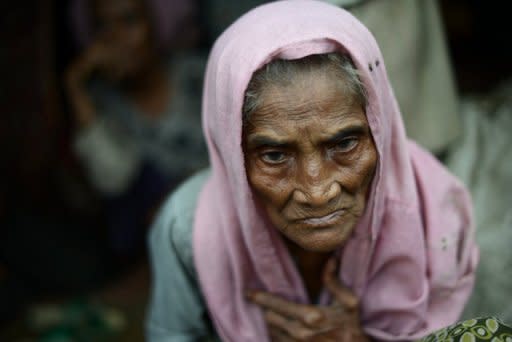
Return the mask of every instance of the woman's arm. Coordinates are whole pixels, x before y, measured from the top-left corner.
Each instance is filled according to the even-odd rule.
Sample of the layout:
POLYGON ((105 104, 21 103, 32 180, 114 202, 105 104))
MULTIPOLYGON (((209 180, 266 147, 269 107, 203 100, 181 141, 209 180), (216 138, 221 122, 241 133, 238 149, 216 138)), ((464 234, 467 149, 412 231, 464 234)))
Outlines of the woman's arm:
POLYGON ((148 342, 179 341, 195 341, 208 338, 212 335, 204 304, 197 281, 192 259, 192 236, 193 216, 197 194, 206 174, 203 172, 186 183, 164 204, 151 230, 149 238, 150 259, 152 268, 152 290, 148 315, 146 322, 146 335, 148 342))
POLYGON ((111 58, 108 57, 112 54, 107 47, 99 40, 92 44, 80 55, 73 61, 67 69, 65 75, 65 88, 74 118, 79 129, 84 129, 93 123, 97 119, 97 115, 95 105, 88 92, 86 86, 93 72, 108 68, 111 58))
POLYGON ((112 51, 99 40, 85 50, 70 66, 66 72, 65 84, 70 105, 77 127, 77 132, 74 144, 75 151, 83 163, 94 186, 104 193, 112 195, 121 193, 129 187, 141 165, 141 158, 134 142, 116 133, 115 124, 106 122, 106 115, 100 115, 87 86, 93 72, 105 73, 112 61, 112 51))

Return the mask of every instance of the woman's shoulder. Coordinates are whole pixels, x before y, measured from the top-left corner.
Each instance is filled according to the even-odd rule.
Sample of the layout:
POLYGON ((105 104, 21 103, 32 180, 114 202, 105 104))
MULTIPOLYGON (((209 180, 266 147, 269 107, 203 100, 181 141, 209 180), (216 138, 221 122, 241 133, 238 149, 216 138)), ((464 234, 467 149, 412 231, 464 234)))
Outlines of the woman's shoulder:
POLYGON ((169 196, 160 209, 149 234, 150 243, 151 249, 171 249, 185 265, 188 270, 192 270, 193 266, 192 245, 192 234, 194 222, 194 215, 198 197, 200 192, 210 173, 210 169, 206 168, 191 176, 174 191, 169 196))
POLYGON ((199 194, 203 186, 210 174, 210 169, 206 168, 194 174, 187 179, 171 193, 167 201, 169 204, 173 218, 181 223, 193 224, 193 218, 199 194))
POLYGON ((194 214, 197 200, 203 186, 210 172, 206 169, 192 176, 171 194, 160 210, 151 230, 149 238, 149 252, 153 281, 149 309, 146 323, 148 340, 153 341, 187 341, 206 340, 206 336, 214 336, 215 334, 211 327, 194 266, 192 254, 192 237, 194 214))

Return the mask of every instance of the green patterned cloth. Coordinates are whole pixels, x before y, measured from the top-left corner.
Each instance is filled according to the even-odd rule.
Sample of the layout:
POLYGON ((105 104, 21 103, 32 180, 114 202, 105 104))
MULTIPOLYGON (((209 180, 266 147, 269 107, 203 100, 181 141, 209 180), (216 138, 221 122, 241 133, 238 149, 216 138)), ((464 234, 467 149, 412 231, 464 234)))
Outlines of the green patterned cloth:
POLYGON ((506 325, 501 321, 494 317, 485 317, 466 320, 447 327, 431 334, 420 340, 419 342, 473 342, 480 341, 503 342, 512 342, 512 327, 506 325))

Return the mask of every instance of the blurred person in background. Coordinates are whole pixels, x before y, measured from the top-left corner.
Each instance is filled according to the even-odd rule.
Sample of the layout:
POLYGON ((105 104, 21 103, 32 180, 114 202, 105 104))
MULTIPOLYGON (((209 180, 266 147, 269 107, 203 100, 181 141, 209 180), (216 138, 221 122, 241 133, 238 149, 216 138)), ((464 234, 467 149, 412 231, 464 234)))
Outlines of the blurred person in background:
POLYGON ((65 87, 77 129, 74 145, 77 154, 85 167, 91 183, 100 191, 105 201, 110 235, 114 250, 121 255, 129 254, 143 243, 144 229, 161 198, 185 177, 207 164, 207 155, 201 131, 200 116, 200 102, 204 59, 191 53, 178 52, 179 47, 193 47, 198 32, 192 24, 196 8, 192 1, 168 0, 76 0, 71 7, 72 22, 77 41, 83 47, 81 52, 69 66, 65 74, 65 87))

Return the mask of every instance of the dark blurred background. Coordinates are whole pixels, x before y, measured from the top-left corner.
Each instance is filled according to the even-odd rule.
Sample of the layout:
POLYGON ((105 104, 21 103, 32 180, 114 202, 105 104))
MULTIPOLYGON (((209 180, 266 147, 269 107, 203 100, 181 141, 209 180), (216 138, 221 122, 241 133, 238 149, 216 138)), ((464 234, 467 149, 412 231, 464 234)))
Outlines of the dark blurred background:
MULTIPOLYGON (((4 1, 0 4, 1 70, 0 96, 2 115, 0 125, 0 341, 143 341, 143 321, 150 281, 144 237, 146 231, 142 230, 129 248, 120 253, 115 248, 109 230, 109 222, 102 196, 91 183, 73 147, 76 124, 66 92, 64 81, 65 72, 82 51, 70 28, 70 0, 4 1)), ((512 75, 512 57, 506 26, 509 15, 505 2, 443 0, 439 3, 459 95, 487 93, 512 75)), ((215 38, 234 18, 261 1, 191 1, 193 10, 178 30, 180 38, 173 43, 171 50, 206 57, 215 38)))
POLYGON ((507 35, 506 25, 508 12, 504 5, 477 0, 443 0, 439 2, 449 49, 459 91, 463 95, 469 93, 481 93, 490 91, 492 88, 508 79, 512 73, 512 66, 510 62, 512 54, 512 49, 505 43, 507 35))

